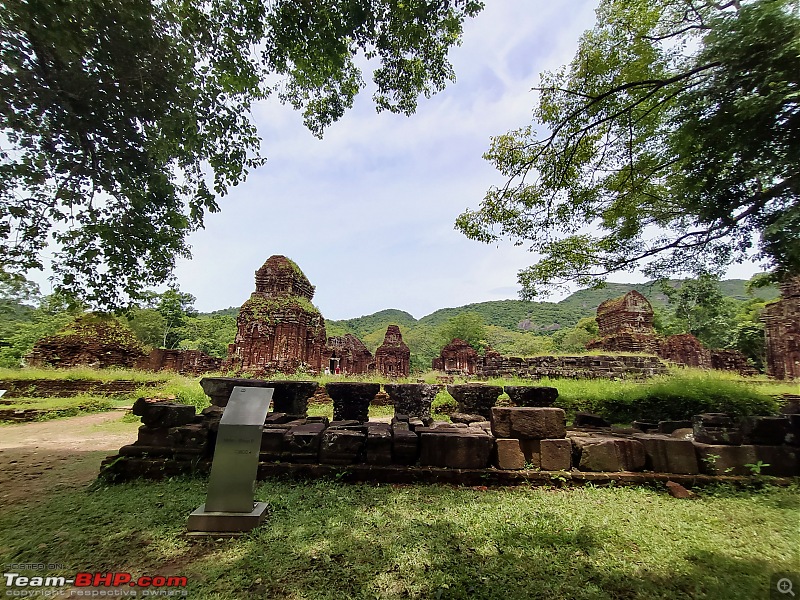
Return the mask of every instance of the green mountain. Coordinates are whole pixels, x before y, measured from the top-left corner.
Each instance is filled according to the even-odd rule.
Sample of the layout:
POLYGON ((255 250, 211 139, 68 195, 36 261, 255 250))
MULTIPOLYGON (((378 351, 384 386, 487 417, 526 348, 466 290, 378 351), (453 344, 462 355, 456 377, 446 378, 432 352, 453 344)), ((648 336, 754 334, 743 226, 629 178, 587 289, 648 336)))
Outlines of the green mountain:
POLYGON ((373 332, 377 329, 384 329, 391 324, 395 324, 407 327, 412 327, 417 324, 417 320, 407 312, 396 309, 386 309, 376 313, 352 319, 342 320, 326 320, 326 329, 328 329, 328 336, 333 335, 330 331, 334 331, 336 336, 345 333, 352 333, 361 338, 369 333, 373 332))
MULTIPOLYGON (((436 328, 457 315, 468 312, 474 312, 482 316, 486 324, 502 327, 514 331, 526 330, 538 333, 546 333, 574 325, 582 318, 594 316, 597 308, 603 301, 618 297, 633 289, 640 291, 654 306, 665 307, 668 299, 653 282, 639 284, 607 283, 603 288, 581 290, 558 302, 531 302, 519 300, 504 300, 475 303, 457 307, 440 309, 417 320, 410 313, 397 309, 388 309, 356 318, 343 320, 325 320, 329 336, 352 333, 361 338, 380 330, 384 331, 389 324, 396 324, 409 329, 419 325, 436 328)), ((719 282, 722 295, 746 301, 752 297, 746 291, 747 280, 730 279, 719 282)), ((755 290, 753 296, 766 300, 777 298, 780 292, 774 286, 755 290)), ((239 307, 231 307, 206 314, 215 315, 238 316, 239 307)), ((681 280, 670 280, 670 284, 677 287, 681 284, 681 280)))
POLYGON ((502 300, 470 304, 456 308, 447 308, 438 310, 420 319, 418 323, 436 327, 457 315, 467 312, 474 312, 481 315, 487 325, 494 325, 513 330, 522 329, 527 329, 535 331, 546 331, 576 324, 579 319, 587 315, 585 310, 572 306, 546 302, 531 302, 519 300, 502 300))

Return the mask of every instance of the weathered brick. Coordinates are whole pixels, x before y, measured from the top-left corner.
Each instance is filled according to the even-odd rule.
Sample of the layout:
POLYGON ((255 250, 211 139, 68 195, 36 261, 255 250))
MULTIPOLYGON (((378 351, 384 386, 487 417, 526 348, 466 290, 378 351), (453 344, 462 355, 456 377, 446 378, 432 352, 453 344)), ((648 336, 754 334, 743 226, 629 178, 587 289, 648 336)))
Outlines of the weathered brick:
POLYGON ((609 438, 572 438, 572 442, 581 448, 579 467, 582 470, 601 472, 634 471, 644 469, 646 462, 646 456, 644 447, 639 441, 631 439, 609 438))
POLYGON ((448 433, 431 432, 420 435, 420 464, 424 466, 432 466, 469 469, 475 469, 486 468, 489 464, 494 447, 494 437, 485 434, 456 432, 448 433))
POLYGON ((572 446, 570 440, 566 439, 544 439, 539 441, 540 451, 540 466, 543 471, 566 471, 571 469, 571 456, 572 446))
POLYGON ((495 440, 496 448, 496 463, 498 468, 505 470, 520 470, 526 468, 540 468, 540 455, 539 440, 504 439, 500 438, 495 440))
POLYGON ((647 435, 635 435, 634 437, 644 445, 647 458, 647 467, 651 470, 657 472, 684 474, 696 474, 700 472, 696 452, 692 441, 665 436, 647 435))
POLYGON ((349 430, 333 430, 328 429, 323 433, 320 448, 320 458, 318 462, 332 464, 351 464, 360 462, 363 455, 366 435, 362 432, 349 430))
POLYGON ((559 408, 507 407, 493 407, 492 412, 492 433, 499 438, 534 439, 545 439, 564 438, 566 433, 565 424, 566 417, 564 411, 559 408))
POLYGON ((417 434, 407 429, 393 427, 392 432, 392 461, 394 464, 409 465, 413 465, 417 463, 419 451, 419 438, 417 434))

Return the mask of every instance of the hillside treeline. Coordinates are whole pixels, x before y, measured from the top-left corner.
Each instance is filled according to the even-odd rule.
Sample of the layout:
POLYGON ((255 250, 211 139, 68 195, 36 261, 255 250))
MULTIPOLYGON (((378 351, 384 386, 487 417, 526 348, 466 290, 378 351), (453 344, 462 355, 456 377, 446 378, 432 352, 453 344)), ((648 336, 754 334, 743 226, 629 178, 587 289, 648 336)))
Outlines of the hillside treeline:
MULTIPOLYGON (((427 370, 444 345, 455 337, 463 338, 481 353, 489 346, 505 355, 526 356, 545 354, 584 352, 586 342, 598 336, 595 312, 601 302, 635 288, 649 298, 654 308, 656 332, 662 335, 691 332, 710 348, 734 348, 743 352, 761 370, 764 360, 764 335, 760 315, 766 302, 778 295, 773 288, 757 289, 742 280, 719 281, 709 276, 695 280, 663 282, 659 284, 609 284, 606 288, 580 291, 557 303, 502 300, 441 309, 420 319, 400 310, 390 309, 353 319, 326 321, 328 337, 351 333, 359 337, 373 354, 382 341, 388 325, 397 323, 411 351, 411 365, 414 372, 427 370)), ((237 309, 233 307, 209 313, 199 313, 194 308, 195 297, 176 289, 170 289, 161 294, 153 293, 142 304, 113 316, 129 327, 147 347, 197 349, 213 356, 224 357, 235 335, 237 309)), ((59 295, 39 296, 34 286, 0 282, 0 366, 19 367, 36 340, 54 333, 85 309, 59 295)))

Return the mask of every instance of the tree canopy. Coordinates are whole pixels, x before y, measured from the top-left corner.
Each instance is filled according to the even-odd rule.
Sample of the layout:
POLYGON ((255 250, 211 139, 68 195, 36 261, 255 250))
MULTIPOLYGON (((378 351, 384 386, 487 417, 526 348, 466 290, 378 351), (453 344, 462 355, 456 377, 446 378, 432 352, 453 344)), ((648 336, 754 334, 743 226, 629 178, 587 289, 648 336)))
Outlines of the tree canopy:
POLYGON ((218 198, 246 178, 248 171, 263 163, 258 132, 249 112, 254 103, 273 94, 302 112, 307 126, 317 136, 345 113, 364 84, 358 62, 363 57, 374 63, 375 101, 378 109, 407 114, 414 112, 419 95, 430 96, 455 77, 446 54, 459 40, 464 19, 478 14, 483 3, 473 0, 319 0, 313 2, 248 0, 8 0, 0 13, 0 274, 18 274, 43 267, 47 251, 60 290, 109 309, 140 298, 143 290, 167 281, 179 256, 189 256, 188 234, 203 225, 204 213, 219 211, 218 198))
POLYGON ((540 255, 538 262, 518 274, 526 300, 573 280, 582 285, 599 285, 611 273, 638 269, 655 278, 682 273, 721 272, 730 264, 752 256, 764 260, 777 278, 800 272, 800 3, 796 0, 708 2, 704 0, 604 0, 598 9, 596 27, 583 35, 573 62, 557 71, 542 73, 533 124, 494 138, 485 156, 506 178, 505 184, 490 189, 478 210, 468 210, 458 217, 456 227, 470 238, 490 243, 506 237, 540 255))

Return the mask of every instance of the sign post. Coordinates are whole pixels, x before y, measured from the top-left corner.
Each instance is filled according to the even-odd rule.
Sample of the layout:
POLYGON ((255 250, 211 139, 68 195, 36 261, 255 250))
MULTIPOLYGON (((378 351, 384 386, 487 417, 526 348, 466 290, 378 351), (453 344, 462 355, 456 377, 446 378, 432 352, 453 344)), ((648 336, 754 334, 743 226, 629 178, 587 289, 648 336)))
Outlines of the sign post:
POLYGON ((274 391, 272 388, 260 388, 235 386, 220 421, 210 477, 206 502, 190 514, 187 525, 188 532, 242 532, 251 530, 260 524, 265 516, 268 505, 264 502, 254 502, 254 491, 263 427, 274 391))

